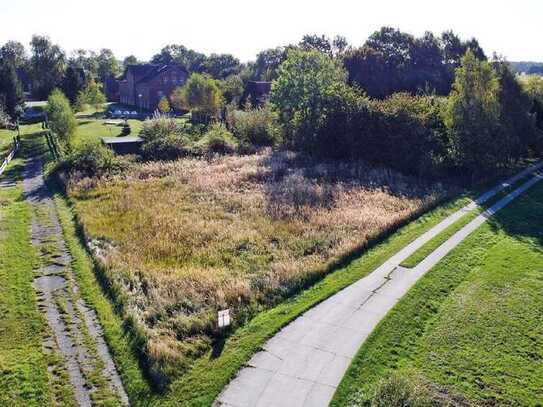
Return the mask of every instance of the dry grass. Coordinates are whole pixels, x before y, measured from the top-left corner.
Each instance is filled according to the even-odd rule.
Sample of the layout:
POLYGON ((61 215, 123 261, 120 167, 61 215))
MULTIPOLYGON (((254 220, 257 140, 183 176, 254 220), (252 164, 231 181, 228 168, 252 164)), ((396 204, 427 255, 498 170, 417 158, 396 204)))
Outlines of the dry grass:
POLYGON ((87 236, 100 251, 109 278, 122 294, 126 311, 137 323, 147 341, 147 355, 153 366, 154 373, 169 375, 180 372, 196 357, 209 349, 215 335, 216 310, 225 307, 232 308, 235 324, 241 324, 259 310, 269 307, 294 293, 323 274, 326 265, 439 199, 447 192, 441 186, 429 186, 389 170, 371 169, 360 163, 315 162, 290 152, 265 152, 257 155, 216 158, 212 160, 186 159, 174 162, 143 164, 116 178, 108 180, 84 179, 70 185, 69 192, 75 199, 78 214, 87 236))

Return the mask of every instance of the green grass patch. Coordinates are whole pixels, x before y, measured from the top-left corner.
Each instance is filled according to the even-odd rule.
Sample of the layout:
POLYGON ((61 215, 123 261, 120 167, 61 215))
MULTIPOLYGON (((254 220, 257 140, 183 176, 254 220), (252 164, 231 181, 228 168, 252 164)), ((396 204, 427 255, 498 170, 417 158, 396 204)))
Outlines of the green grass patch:
POLYGON ((379 385, 393 374, 421 375, 429 385, 431 397, 437 405, 444 405, 454 399, 478 405, 538 405, 543 398, 543 332, 541 320, 543 313, 543 232, 543 183, 533 187, 472 234, 417 283, 383 320, 362 346, 337 391, 331 406, 369 406, 379 385))
MULTIPOLYGON (((47 368, 49 361, 42 351, 42 338, 45 333, 45 321, 37 307, 35 295, 32 285, 33 277, 33 265, 37 262, 36 254, 33 249, 30 240, 31 207, 22 200, 22 188, 19 183, 16 187, 0 189, 0 405, 31 406, 51 405, 51 392, 47 368)), ((12 172, 19 172, 22 166, 21 159, 14 159, 2 179, 12 172)))
POLYGON ((487 201, 463 216, 412 254, 412 255, 401 263, 402 267, 412 268, 418 265, 423 260, 457 232, 487 209, 492 206, 512 191, 519 187, 533 176, 529 175, 522 178, 512 185, 505 188, 487 201))
MULTIPOLYGON (((89 141, 100 142, 102 137, 117 137, 121 135, 122 130, 122 126, 105 124, 110 120, 102 119, 78 119, 78 126, 73 139, 74 146, 83 143, 81 142, 89 141)), ((134 120, 128 120, 131 130, 130 136, 137 136, 141 130, 144 121, 138 120, 134 120)))

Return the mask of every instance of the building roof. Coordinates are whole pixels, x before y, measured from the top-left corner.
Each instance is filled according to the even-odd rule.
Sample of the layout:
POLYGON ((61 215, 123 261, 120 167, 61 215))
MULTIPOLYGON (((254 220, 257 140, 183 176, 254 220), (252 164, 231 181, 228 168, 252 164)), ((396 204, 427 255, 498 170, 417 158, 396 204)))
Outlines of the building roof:
POLYGON ((133 65, 128 65, 123 79, 126 79, 126 76, 129 71, 132 73, 135 79, 136 83, 146 82, 154 78, 161 73, 173 67, 175 67, 182 70, 188 74, 187 69, 183 66, 179 64, 168 64, 164 65, 156 64, 137 64, 133 65))

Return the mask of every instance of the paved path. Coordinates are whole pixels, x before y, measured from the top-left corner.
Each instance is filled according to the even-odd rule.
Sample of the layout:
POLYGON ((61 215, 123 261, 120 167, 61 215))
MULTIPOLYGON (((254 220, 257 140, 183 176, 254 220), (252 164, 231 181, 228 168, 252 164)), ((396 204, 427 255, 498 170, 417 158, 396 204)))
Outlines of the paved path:
POLYGON ((311 309, 284 328, 265 344, 262 351, 256 354, 223 391, 215 402, 215 406, 234 407, 296 407, 301 406, 314 407, 327 406, 353 358, 362 344, 378 323, 421 277, 481 224, 542 178, 536 176, 498 202, 465 226, 439 247, 413 269, 407 269, 399 266, 402 261, 465 214, 490 198, 503 189, 543 166, 541 163, 529 168, 489 191, 465 207, 451 215, 389 259, 372 273, 311 309))
MULTIPOLYGON (((91 406, 93 393, 97 390, 89 379, 90 374, 98 374, 104 379, 106 390, 102 387, 101 392, 106 391, 116 399, 118 405, 128 405, 129 401, 118 373, 110 354, 94 311, 88 308, 79 293, 79 289, 71 267, 72 258, 66 246, 55 205, 50 192, 44 183, 41 162, 36 158, 32 158, 27 161, 24 176, 23 186, 26 201, 32 206, 33 214, 31 230, 32 243, 39 256, 39 263, 35 270, 35 278, 33 284, 37 294, 39 308, 44 312, 50 331, 43 343, 44 352, 60 355, 62 362, 59 368, 67 373, 74 398, 79 406, 91 406)), ((50 365, 51 380, 56 383, 64 380, 50 365)))

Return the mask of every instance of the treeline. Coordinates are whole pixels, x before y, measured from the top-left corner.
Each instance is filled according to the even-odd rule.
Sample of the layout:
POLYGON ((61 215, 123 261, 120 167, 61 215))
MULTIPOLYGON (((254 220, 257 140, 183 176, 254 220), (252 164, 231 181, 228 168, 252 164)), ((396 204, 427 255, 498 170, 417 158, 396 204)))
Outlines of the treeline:
POLYGON ((407 93, 396 93, 382 100, 371 99, 357 87, 350 86, 348 72, 342 65, 341 60, 317 51, 290 50, 286 60, 280 67, 272 88, 271 103, 284 126, 286 143, 295 148, 304 150, 320 156, 342 159, 361 159, 397 168, 404 172, 428 176, 441 176, 453 173, 463 174, 467 178, 490 171, 500 166, 506 166, 521 158, 540 154, 542 150, 541 128, 537 128, 538 119, 533 112, 534 101, 523 89, 508 64, 498 59, 489 62, 469 47, 464 56, 459 59, 449 96, 445 97, 435 94, 415 95, 407 93))

